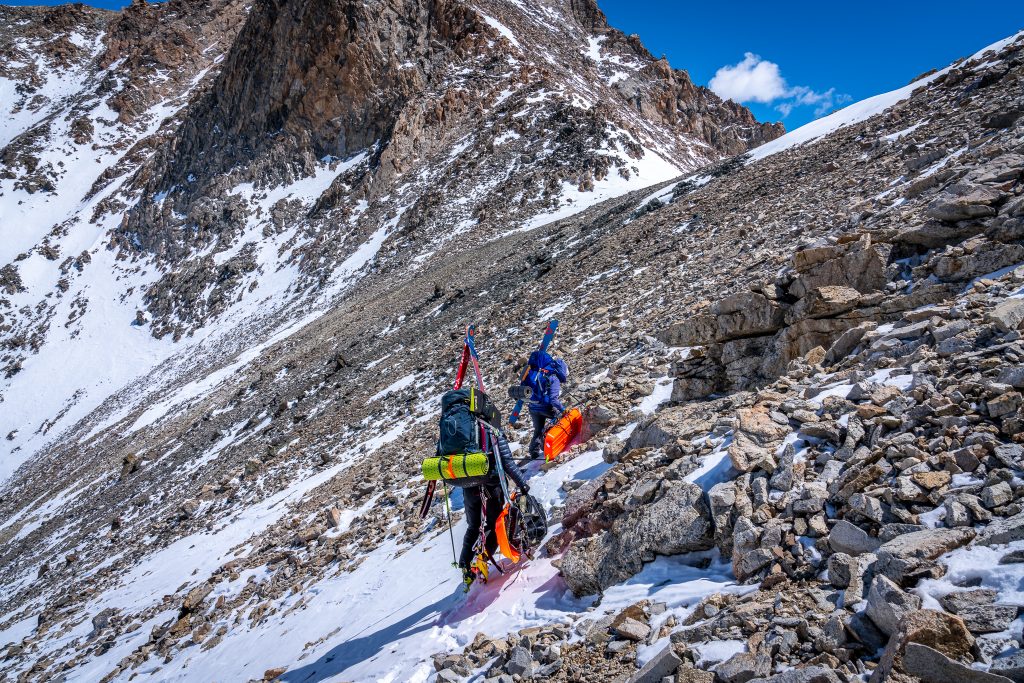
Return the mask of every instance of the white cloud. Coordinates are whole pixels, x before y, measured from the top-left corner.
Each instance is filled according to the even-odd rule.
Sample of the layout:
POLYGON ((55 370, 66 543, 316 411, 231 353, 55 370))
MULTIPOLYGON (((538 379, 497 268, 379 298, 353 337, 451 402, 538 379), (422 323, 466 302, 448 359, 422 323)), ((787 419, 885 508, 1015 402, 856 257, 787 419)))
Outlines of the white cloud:
POLYGON ((777 64, 764 60, 749 51, 740 63, 732 66, 725 66, 719 69, 709 83, 710 89, 724 99, 730 99, 738 103, 747 102, 769 103, 785 95, 786 85, 777 64))
POLYGON ((775 108, 786 118, 797 106, 814 106, 815 117, 830 112, 836 105, 847 102, 851 99, 848 95, 836 93, 834 87, 820 93, 806 86, 789 86, 781 74, 780 66, 748 51, 740 63, 720 67, 709 83, 710 89, 721 97, 739 103, 754 102, 766 104, 775 103, 775 108))

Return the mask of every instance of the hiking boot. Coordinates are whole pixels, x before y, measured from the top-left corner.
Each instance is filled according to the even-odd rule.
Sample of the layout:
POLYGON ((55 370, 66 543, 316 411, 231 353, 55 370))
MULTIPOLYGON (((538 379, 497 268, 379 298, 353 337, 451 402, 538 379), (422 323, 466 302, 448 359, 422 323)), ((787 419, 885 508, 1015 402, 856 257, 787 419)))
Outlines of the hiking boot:
POLYGON ((462 568, 462 575, 464 587, 464 591, 468 591, 471 586, 474 583, 476 576, 473 570, 469 568, 462 568))
POLYGON ((486 583, 489 575, 489 570, 487 561, 482 554, 476 556, 471 569, 475 577, 483 583, 486 583))

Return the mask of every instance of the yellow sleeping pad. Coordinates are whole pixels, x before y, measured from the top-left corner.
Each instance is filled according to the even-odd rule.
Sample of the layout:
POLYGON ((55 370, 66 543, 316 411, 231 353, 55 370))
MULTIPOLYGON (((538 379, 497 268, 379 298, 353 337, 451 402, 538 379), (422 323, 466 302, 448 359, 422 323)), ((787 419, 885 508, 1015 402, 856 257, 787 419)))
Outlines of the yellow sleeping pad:
POLYGON ((472 478, 487 477, 490 468, 488 455, 481 452, 463 454, 436 456, 425 459, 422 464, 423 477, 427 480, 434 480, 455 481, 472 478))

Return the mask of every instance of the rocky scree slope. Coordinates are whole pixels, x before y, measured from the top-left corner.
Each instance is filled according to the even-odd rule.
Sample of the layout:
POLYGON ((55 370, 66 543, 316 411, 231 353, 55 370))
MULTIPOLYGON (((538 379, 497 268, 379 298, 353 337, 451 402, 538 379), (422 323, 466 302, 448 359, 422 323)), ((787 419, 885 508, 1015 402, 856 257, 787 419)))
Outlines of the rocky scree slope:
MULTIPOLYGON (((395 280, 430 265, 439 253, 459 250, 578 212, 590 204, 656 183, 781 135, 781 126, 759 124, 746 109, 724 102, 607 24, 596 4, 584 2, 335 2, 312 0, 298 4, 209 2, 136 3, 118 15, 83 9, 4 9, 6 50, 12 58, 3 86, 16 91, 1 158, 0 207, 14 234, 0 255, 3 396, 12 410, 0 425, 16 466, 132 380, 158 368, 162 378, 212 367, 325 309, 368 270, 388 271, 395 280), (44 382, 46 371, 74 339, 76 371, 59 384, 44 382), (124 350, 115 372, 96 372, 93 350, 112 343, 124 350)), ((116 399, 102 409, 111 414, 131 408, 116 399)))
POLYGON ((437 397, 450 379, 463 322, 482 321, 479 338, 488 378, 502 387, 550 314, 563 320, 558 350, 569 359, 598 433, 557 466, 603 453, 608 469, 564 483, 560 523, 535 569, 572 592, 607 592, 670 553, 701 567, 725 557, 739 586, 606 614, 598 603, 570 602, 562 623, 454 642, 468 651, 436 658, 437 677, 533 675, 563 680, 752 680, 934 679, 937 671, 960 676, 1017 676, 1016 645, 1020 398, 1013 372, 1020 359, 1019 199, 1021 176, 1021 43, 1009 43, 936 75, 895 105, 814 142, 751 161, 740 158, 672 185, 615 199, 562 221, 437 257, 397 286, 387 272, 369 273, 327 314, 217 372, 185 383, 92 436, 53 449, 24 469, 5 491, 5 633, 23 634, 6 648, 4 668, 28 679, 89 671, 113 681, 145 669, 169 678, 186 676, 189 664, 237 657, 236 638, 312 624, 322 632, 295 651, 276 650, 274 669, 239 657, 235 677, 285 677, 353 636, 325 615, 312 619, 318 592, 387 554, 389 564, 421 569, 416 557, 440 536, 441 502, 424 525, 417 518, 419 457, 432 443, 437 397), (172 555, 182 565, 178 580, 140 598, 130 588, 172 555), (766 349, 751 372, 737 371, 734 341, 766 349), (212 538, 223 544, 201 562, 186 551, 212 538), (482 261, 498 263, 471 283, 456 279, 482 261), (688 314, 704 302, 708 318, 688 314))

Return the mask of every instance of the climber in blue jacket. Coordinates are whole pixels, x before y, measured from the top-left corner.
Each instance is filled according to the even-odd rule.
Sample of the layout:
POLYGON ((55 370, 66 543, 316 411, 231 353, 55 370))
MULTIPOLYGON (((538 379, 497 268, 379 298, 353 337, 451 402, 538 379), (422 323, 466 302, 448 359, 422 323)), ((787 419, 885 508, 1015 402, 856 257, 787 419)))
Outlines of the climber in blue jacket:
POLYGON ((529 373, 524 383, 531 388, 532 394, 529 409, 533 426, 533 433, 529 448, 530 458, 537 459, 542 458, 545 429, 548 421, 557 421, 565 409, 560 400, 561 384, 567 381, 568 368, 564 360, 554 358, 545 352, 534 350, 529 357, 529 373))

